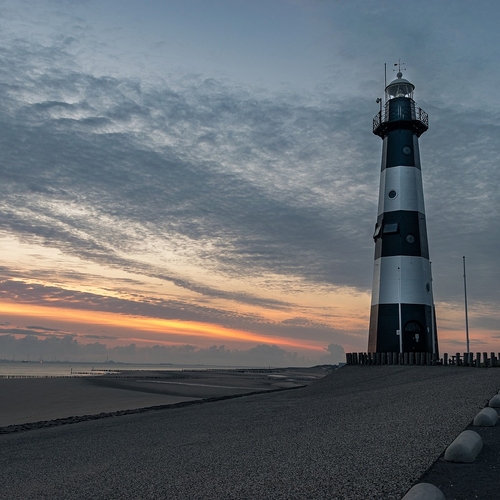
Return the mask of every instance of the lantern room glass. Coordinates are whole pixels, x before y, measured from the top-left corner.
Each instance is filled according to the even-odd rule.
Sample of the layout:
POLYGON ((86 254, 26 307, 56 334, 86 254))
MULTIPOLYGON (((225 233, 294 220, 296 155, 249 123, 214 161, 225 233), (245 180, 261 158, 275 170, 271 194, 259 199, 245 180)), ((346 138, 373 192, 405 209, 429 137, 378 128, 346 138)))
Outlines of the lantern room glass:
POLYGON ((403 78, 401 72, 397 73, 398 78, 392 82, 387 86, 385 90, 386 94, 386 99, 388 100, 399 97, 405 97, 413 99, 414 85, 407 80, 403 78))

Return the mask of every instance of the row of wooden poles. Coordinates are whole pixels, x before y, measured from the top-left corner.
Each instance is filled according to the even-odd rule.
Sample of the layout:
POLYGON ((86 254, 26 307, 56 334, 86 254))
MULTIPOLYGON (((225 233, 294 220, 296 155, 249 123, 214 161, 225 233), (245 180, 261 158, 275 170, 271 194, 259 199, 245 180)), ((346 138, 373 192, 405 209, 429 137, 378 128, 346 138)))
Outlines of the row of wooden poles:
POLYGON ((346 353, 346 365, 420 365, 435 366, 433 365, 456 366, 485 367, 496 367, 500 366, 500 352, 498 354, 491 352, 489 357, 487 352, 479 353, 457 353, 453 356, 445 353, 441 359, 435 354, 428 352, 380 353, 346 353))

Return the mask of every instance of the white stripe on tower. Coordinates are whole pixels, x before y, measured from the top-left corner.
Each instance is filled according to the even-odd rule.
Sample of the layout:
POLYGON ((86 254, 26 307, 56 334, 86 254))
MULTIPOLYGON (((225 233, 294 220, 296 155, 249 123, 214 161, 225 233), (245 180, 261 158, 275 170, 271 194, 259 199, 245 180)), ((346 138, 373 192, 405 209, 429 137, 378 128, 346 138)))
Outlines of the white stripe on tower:
POLYGON ((408 167, 404 166, 386 168, 381 172, 380 183, 378 215, 388 212, 404 210, 425 213, 421 170, 413 166, 408 167), (396 193, 395 197, 390 196, 391 190, 396 193))

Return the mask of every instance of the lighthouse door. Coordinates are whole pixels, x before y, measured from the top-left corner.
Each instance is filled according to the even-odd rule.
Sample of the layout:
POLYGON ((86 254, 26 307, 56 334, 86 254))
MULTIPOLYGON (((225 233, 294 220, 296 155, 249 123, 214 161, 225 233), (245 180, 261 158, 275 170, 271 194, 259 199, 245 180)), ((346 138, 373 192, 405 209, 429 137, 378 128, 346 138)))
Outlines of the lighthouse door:
POLYGON ((419 322, 415 321, 409 321, 404 325, 403 348, 404 352, 426 352, 426 345, 424 332, 422 326, 419 322))

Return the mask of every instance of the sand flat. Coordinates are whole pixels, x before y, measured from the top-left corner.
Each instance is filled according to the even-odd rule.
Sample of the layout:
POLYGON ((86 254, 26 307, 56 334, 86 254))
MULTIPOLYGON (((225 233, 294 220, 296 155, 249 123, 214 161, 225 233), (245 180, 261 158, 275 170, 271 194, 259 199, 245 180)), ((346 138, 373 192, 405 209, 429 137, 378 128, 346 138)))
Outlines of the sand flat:
POLYGON ((315 379, 321 377, 327 372, 302 370, 297 369, 291 372, 283 370, 276 379, 275 373, 261 372, 228 371, 138 372, 124 372, 119 374, 93 377, 39 378, 20 378, 0 379, 0 427, 73 417, 173 404, 180 402, 237 395, 304 385, 315 379))
POLYGON ((169 404, 197 399, 189 396, 162 394, 123 389, 110 386, 97 385, 82 377, 76 378, 0 379, 0 427, 63 418, 153 406, 169 404))

